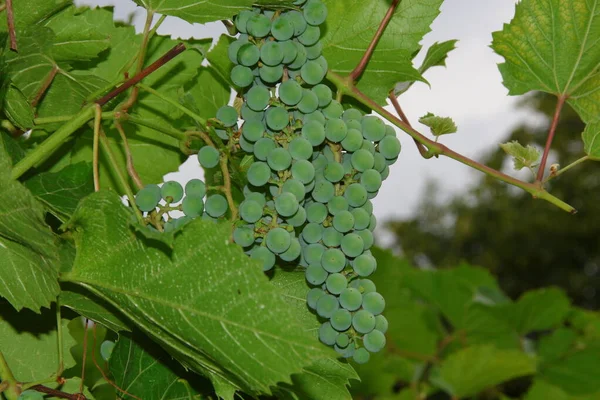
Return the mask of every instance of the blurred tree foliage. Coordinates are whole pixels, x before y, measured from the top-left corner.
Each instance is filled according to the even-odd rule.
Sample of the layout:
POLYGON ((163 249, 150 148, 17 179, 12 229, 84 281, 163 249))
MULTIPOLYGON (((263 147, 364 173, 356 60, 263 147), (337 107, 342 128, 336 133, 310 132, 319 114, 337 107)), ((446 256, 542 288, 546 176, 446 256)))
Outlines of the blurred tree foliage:
MULTIPOLYGON (((485 176, 467 193, 454 197, 450 202, 440 203, 436 185, 431 183, 425 193, 421 207, 412 219, 387 223, 387 227, 396 237, 396 247, 412 262, 421 266, 429 264, 442 268, 454 266, 463 261, 486 268, 498 277, 501 286, 511 297, 516 298, 526 290, 553 285, 563 287, 578 306, 593 308, 598 307, 600 284, 600 180, 600 164, 587 162, 547 183, 547 189, 579 210, 576 215, 570 215, 545 202, 534 200, 526 193, 485 176)), ((565 106, 559 122, 550 160, 566 166, 584 155, 581 135, 584 125, 572 109, 565 106)), ((525 99, 523 105, 541 114, 545 122, 534 126, 521 125, 505 141, 518 140, 522 145, 533 144, 543 148, 556 102, 554 97, 542 93, 525 99)), ((512 169, 512 161, 499 147, 484 158, 483 162, 495 168, 512 169)))

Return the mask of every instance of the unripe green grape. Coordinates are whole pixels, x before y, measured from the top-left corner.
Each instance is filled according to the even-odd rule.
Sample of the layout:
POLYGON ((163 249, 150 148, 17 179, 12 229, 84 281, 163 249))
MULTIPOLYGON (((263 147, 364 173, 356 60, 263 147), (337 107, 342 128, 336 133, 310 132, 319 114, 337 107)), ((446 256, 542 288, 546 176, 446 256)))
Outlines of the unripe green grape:
POLYGON ((320 224, 326 219, 328 212, 327 208, 324 204, 316 202, 308 205, 306 209, 307 213, 307 220, 312 223, 320 224))
POLYGON ((279 96, 281 101, 285 104, 289 106, 293 106, 299 103, 302 98, 303 90, 299 83, 293 80, 288 80, 279 85, 279 96))
MULTIPOLYGON (((256 159, 262 161, 266 161, 268 155, 270 151, 276 148, 275 142, 270 138, 259 138, 254 145, 254 149, 253 153, 256 159)), ((255 121, 246 121, 245 126, 249 122, 257 122, 255 121)))
MULTIPOLYGON (((325 322, 320 326, 319 331, 319 337, 320 341, 327 345, 331 346, 335 344, 338 332, 332 328, 330 322, 325 322)), ((320 302, 324 297, 324 296, 319 299, 320 302)), ((316 306, 318 307, 319 302, 316 306)))
POLYGON ((364 138, 368 140, 373 142, 377 142, 383 139, 385 135, 385 125, 381 119, 375 116, 364 116, 361 121, 362 125, 362 131, 364 138))
POLYGON ((264 194, 259 192, 251 192, 247 186, 244 189, 245 201, 253 201, 259 204, 259 205, 261 209, 265 207, 266 203, 266 199, 264 194))
POLYGON ((278 17, 272 22, 271 27, 271 33, 274 38, 279 41, 284 41, 290 39, 294 34, 294 25, 286 14, 285 14, 278 17))
POLYGON ((230 74, 231 79, 234 84, 242 88, 248 87, 252 84, 254 80, 254 76, 251 69, 248 67, 240 65, 236 65, 232 70, 230 74))
POLYGON ((370 355, 368 351, 364 348, 359 348, 354 352, 353 356, 353 360, 358 364, 365 364, 369 361, 370 357, 370 355))
POLYGON ((139 209, 143 212, 148 212, 152 211, 156 208, 159 203, 161 199, 161 189, 157 185, 151 184, 147 185, 138 192, 135 197, 135 202, 139 209))
MULTIPOLYGON (((311 89, 316 95, 318 99, 318 103, 321 108, 325 107, 331 103, 332 99, 332 91, 327 85, 323 84, 318 84, 311 89)), ((322 69, 319 64, 314 61, 309 61, 306 65, 310 63, 311 67, 306 68, 315 68, 314 65, 318 65, 318 69, 322 69)), ((311 83, 308 80, 307 83, 311 83)))
POLYGON ((317 110, 318 106, 318 99, 315 93, 307 89, 303 89, 303 96, 301 100, 297 106, 300 111, 305 114, 311 113, 317 110))
POLYGON ((267 126, 271 129, 275 131, 280 131, 284 129, 289 123, 289 114, 285 108, 276 106, 267 109, 265 115, 265 119, 267 126))
POLYGON ((369 219, 371 214, 372 216, 373 212, 373 205, 371 201, 367 201, 361 206, 359 206, 363 209, 369 214, 369 219))
POLYGON ((315 147, 321 145, 325 139, 325 130, 324 125, 316 121, 310 121, 304 123, 301 133, 304 138, 308 140, 311 145, 315 147))
POLYGON ((102 357, 105 361, 108 361, 113 351, 116 344, 112 341, 104 340, 106 341, 103 341, 100 348, 100 352, 102 357))
POLYGON ((283 64, 290 64, 294 62, 298 55, 298 48, 293 41, 289 40, 281 42, 282 50, 284 55, 283 60, 283 64))
POLYGON ((261 38, 265 37, 270 33, 271 27, 271 23, 270 19, 266 16, 262 14, 255 14, 249 18, 246 25, 246 29, 248 34, 256 38, 261 38))
POLYGON ((364 334, 371 332, 375 327, 375 316, 367 310, 361 309, 354 314, 352 322, 352 325, 357 332, 364 334))
POLYGON ((186 185, 185 186, 185 194, 189 196, 191 195, 196 196, 202 198, 205 196, 206 192, 206 187, 204 182, 199 179, 193 179, 189 181, 188 181, 186 185))
POLYGON ((275 200, 275 206, 277 211, 281 216, 286 217, 291 216, 297 212, 299 205, 298 201, 295 196, 291 193, 281 193, 275 200))
POLYGON ((228 141, 230 138, 230 136, 227 130, 223 129, 215 128, 215 132, 219 138, 220 138, 225 141, 228 141))
POLYGON ((312 155, 313 151, 313 147, 311 143, 305 138, 301 137, 296 137, 289 143, 288 149, 293 159, 298 160, 308 160, 312 155))
POLYGON ((326 121, 326 120, 324 116, 321 111, 317 110, 313 112, 305 115, 303 120, 304 124, 308 124, 311 121, 315 121, 320 123, 320 125, 324 126, 326 121))
POLYGON ((347 211, 349 206, 347 200, 342 196, 336 196, 331 199, 331 200, 327 206, 330 214, 334 216, 340 212, 345 211, 347 211))
POLYGON ((380 175, 385 168, 386 166, 386 159, 381 153, 377 152, 374 155, 374 164, 373 169, 380 173, 380 175))
POLYGON ((315 187, 312 192, 312 196, 315 201, 322 203, 328 203, 333 197, 335 193, 335 189, 334 185, 330 182, 325 180, 320 180, 315 183, 315 187))
POLYGON ((326 73, 318 62, 310 60, 305 63, 301 68, 301 77, 307 84, 311 85, 315 85, 321 82, 325 76, 326 73))
POLYGON ((336 345, 341 348, 345 348, 350 344, 350 340, 347 334, 343 333, 340 333, 336 338, 336 345))
MULTIPOLYGON (((332 315, 330 321, 331 324, 334 329, 339 332, 343 332, 350 328, 352 320, 352 316, 350 312, 344 309, 337 309, 332 315)), ((337 343, 337 337, 336 340, 337 343)), ((342 342, 343 344, 343 339, 342 342)))
POLYGON ((175 181, 168 181, 163 184, 161 188, 161 195, 164 200, 169 203, 177 203, 182 199, 184 194, 184 190, 180 183, 175 181))
POLYGON ((326 122, 325 129, 326 138, 332 142, 337 143, 341 142, 347 135, 347 127, 344 121, 340 119, 331 119, 326 122))
POLYGON ((359 256, 363 253, 364 249, 364 242, 361 236, 355 233, 349 233, 343 237, 340 247, 346 256, 353 258, 359 256))
POLYGON ((346 188, 344 195, 348 201, 349 205, 353 207, 359 207, 363 205, 367 200, 367 192, 365 188, 361 185, 357 183, 353 183, 346 188))
POLYGON ((290 247, 291 243, 291 236, 289 232, 282 228, 278 227, 269 231, 266 236, 266 243, 268 248, 273 252, 277 254, 280 254, 286 251, 290 247))
POLYGON ((265 82, 269 84, 273 84, 278 82, 282 79, 284 70, 282 65, 272 66, 263 65, 259 70, 259 75, 261 79, 265 82))
POLYGON ((342 105, 336 100, 332 100, 322 111, 324 115, 327 119, 334 120, 340 120, 345 123, 346 121, 343 120, 342 117, 344 110, 342 105))
POLYGON ((339 304, 338 300, 334 295, 326 294, 320 298, 317 302, 317 306, 316 310, 318 315, 324 318, 330 318, 335 311, 339 309, 339 304))
POLYGON ((283 148, 276 148, 272 150, 268 153, 267 161, 268 165, 275 171, 281 171, 285 170, 290 167, 292 158, 288 150, 283 148))
POLYGON ((329 275, 326 281, 326 286, 328 291, 333 294, 337 295, 341 293, 347 286, 347 281, 346 276, 340 273, 333 273, 329 275))
POLYGON ((307 295, 307 302, 308 306, 312 309, 316 309, 316 305, 319 298, 326 294, 322 289, 318 288, 314 288, 310 289, 307 295))
POLYGON ((368 250, 372 247, 374 243, 374 239, 373 234, 370 230, 366 229, 364 230, 358 230, 354 232, 359 235, 363 240, 364 246, 364 250, 368 250))
POLYGON ((290 79, 294 79, 298 76, 300 76, 300 69, 304 64, 307 60, 307 55, 305 47, 300 42, 292 41, 296 49, 296 56, 293 62, 291 62, 288 66, 289 69, 288 72, 290 79), (294 74, 294 71, 298 71, 294 74))
POLYGON ((361 148, 363 140, 361 132, 355 129, 348 129, 347 134, 341 143, 343 149, 349 152, 353 152, 358 150, 361 148))
POLYGON ((339 232, 332 227, 328 227, 323 230, 322 237, 322 241, 325 246, 330 247, 336 247, 340 246, 342 238, 343 238, 343 234, 339 232))
MULTIPOLYGON (((22 392, 21 392, 17 400, 44 400, 44 398, 43 394, 37 391, 33 390, 26 390, 22 392)), ((334 331, 336 336, 337 336, 337 332, 335 331, 334 331)), ((332 344, 335 343, 335 337, 332 344)), ((12 388, 11 391, 12 393, 12 388)))
POLYGON ((266 41, 260 49, 260 58, 263 63, 268 66, 275 66, 281 64, 283 60, 283 50, 279 42, 273 41, 266 41))
POLYGON ((188 195, 183 199, 182 206, 182 210, 185 215, 191 218, 194 218, 203 214, 205 204, 202 197, 197 196, 193 195, 188 195))
POLYGON ((370 219, 370 223, 368 229, 373 232, 377 225, 377 220, 375 216, 376 215, 371 215, 370 219))
POLYGON ((315 44, 319 41, 321 35, 321 31, 319 27, 315 26, 309 25, 303 33, 297 38, 299 42, 306 46, 311 46, 315 44))
POLYGON ((336 344, 335 343, 334 348, 338 354, 342 357, 347 358, 351 358, 354 354, 356 350, 355 344, 351 344, 343 348, 336 344))
POLYGON ((307 23, 302 13, 301 13, 297 11, 291 11, 287 13, 286 14, 294 26, 294 36, 298 36, 302 34, 306 29, 307 27, 307 23))
POLYGON ((324 283, 329 275, 320 265, 316 264, 310 264, 306 270, 305 277, 308 282, 313 285, 320 285, 324 283))
POLYGON ((391 160, 397 158, 401 150, 401 145, 399 141, 396 137, 392 136, 386 136, 378 143, 378 150, 386 159, 391 160))
POLYGON ((261 219, 263 215, 263 207, 257 202, 252 200, 246 199, 240 205, 239 210, 241 218, 245 221, 250 223, 254 223, 261 219))
POLYGON ((362 147, 362 142, 364 139, 362 136, 362 126, 359 120, 355 120, 351 119, 349 120, 344 120, 346 123, 348 127, 348 129, 354 129, 359 131, 360 133, 361 131, 361 145, 362 147))
POLYGON ((237 62, 241 65, 248 67, 252 67, 258 63, 260 56, 260 51, 258 47, 252 43, 244 43, 239 49, 237 55, 237 62))
POLYGON ((319 25, 326 21, 325 20, 327 16, 327 7, 319 0, 308 0, 303 8, 303 13, 306 20, 308 24, 313 25, 319 25))
POLYGON ((376 291, 376 287, 375 285, 371 280, 367 279, 357 279, 352 282, 350 286, 359 290, 362 294, 374 292, 376 291))
POLYGON ((290 246, 287 250, 279 255, 282 260, 289 262, 291 262, 299 258, 301 254, 302 248, 300 243, 297 238, 292 238, 290 246))
POLYGON ((376 292, 371 292, 363 295, 363 299, 362 308, 374 315, 378 315, 382 313, 385 307, 385 301, 382 295, 376 292))
POLYGON ((356 208, 351 211, 355 221, 354 228, 357 230, 362 230, 366 229, 369 225, 370 221, 370 215, 365 209, 361 208, 356 208))
POLYGON ((286 221, 288 224, 294 227, 299 227, 303 225, 306 221, 306 211, 304 207, 300 206, 297 212, 292 216, 287 218, 286 221))
POLYGON ((239 142, 238 142, 242 150, 247 153, 253 153, 254 149, 254 143, 247 140, 244 136, 240 136, 239 138, 239 142))
POLYGON ((339 298, 340 305, 345 309, 352 311, 356 311, 361 307, 362 303, 362 295, 360 291, 356 288, 348 287, 341 292, 339 298))
POLYGON ((380 332, 384 334, 387 332, 388 328, 388 322, 386 318, 382 315, 381 314, 376 316, 376 325, 375 329, 380 332))
POLYGON ((368 169, 361 174, 360 182, 365 188, 369 192, 375 192, 380 189, 382 183, 381 174, 374 169, 368 169))
POLYGON ((389 175, 389 167, 386 165, 384 169, 381 173, 382 180, 386 180, 389 175))
POLYGON ((309 183, 314 179, 315 175, 315 170, 311 162, 307 160, 299 160, 294 162, 291 168, 291 172, 294 179, 297 179, 305 185, 309 183))
POLYGON ((246 36, 246 38, 240 37, 235 41, 231 43, 228 47, 228 56, 231 62, 235 64, 238 64, 238 54, 239 50, 243 45, 248 43, 248 40, 246 36))
MULTIPOLYGON (((320 64, 324 71, 327 71, 328 69, 328 63, 325 57, 324 56, 320 56, 314 60, 320 64)), ((337 101, 335 100, 331 101, 337 103, 337 101)), ((341 111, 339 116, 340 118, 341 116, 341 111)), ((343 112, 343 107, 342 110, 343 112)))
POLYGON ((319 40, 315 45, 306 47, 307 59, 312 60, 316 59, 322 55, 322 44, 319 40))
POLYGON ((375 145, 369 140, 365 139, 364 141, 363 139, 363 143, 361 147, 361 148, 368 151, 373 157, 376 151, 375 148, 375 145))
POLYGON ((232 107, 227 105, 221 107, 217 110, 216 117, 226 127, 232 127, 237 124, 238 119, 238 115, 236 110, 232 107))
POLYGON ((349 108, 344 111, 342 117, 345 121, 354 120, 361 120, 362 116, 363 116, 361 112, 357 109, 353 108, 349 108))
POLYGON ((205 209, 208 215, 212 217, 217 218, 225 214, 228 208, 228 203, 224 196, 218 194, 208 196, 205 205, 205 209))
POLYGON ((358 276, 365 277, 369 276, 375 271, 377 264, 375 258, 370 255, 366 254, 362 254, 357 257, 352 263, 353 269, 358 276))
POLYGON ((249 108, 254 111, 262 111, 269 104, 270 98, 270 93, 267 87, 261 86, 254 86, 246 93, 246 103, 249 108))
POLYGON ((335 162, 329 162, 324 171, 324 178, 333 183, 336 183, 342 180, 344 176, 344 169, 341 163, 335 162))
POLYGON ((264 162, 259 161, 252 164, 248 170, 247 176, 249 183, 255 186, 262 186, 267 183, 271 176, 271 170, 268 164, 264 162))
POLYGON ((298 202, 304 201, 305 194, 304 189, 304 185, 301 181, 291 178, 293 179, 287 179, 282 188, 282 193, 289 193, 293 194, 296 198, 298 202))
POLYGON ((264 111, 255 111, 249 108, 245 102, 242 106, 241 111, 241 118, 247 122, 253 120, 259 121, 263 121, 264 115, 264 111))
POLYGON ((254 243, 254 230, 250 228, 241 226, 236 228, 233 232, 233 239, 235 243, 243 247, 248 247, 254 243))
POLYGON ((262 122, 255 120, 247 121, 242 125, 242 134, 247 141, 251 142, 255 142, 262 138, 265 132, 264 126, 262 122))
MULTIPOLYGON (((273 19, 275 15, 275 11, 273 10, 268 10, 264 9, 266 10, 262 10, 262 13, 270 20, 272 20, 273 19)), ((259 8, 255 8, 256 11, 259 12, 261 11, 259 8)))
POLYGON ((351 212, 347 211, 342 211, 338 213, 333 217, 333 227, 339 232, 344 233, 348 232, 354 228, 354 218, 351 212))
POLYGON ((386 136, 392 136, 396 137, 396 132, 395 128, 389 125, 385 125, 385 132, 386 136))
POLYGON ((273 268, 275 264, 276 258, 274 254, 266 247, 261 246, 257 246, 252 250, 250 255, 251 259, 254 259, 258 261, 262 264, 263 271, 267 271, 273 268))
POLYGON ((367 150, 363 149, 359 149, 353 153, 351 159, 353 167, 359 172, 363 172, 374 167, 374 156, 367 150))
MULTIPOLYGON (((330 161, 328 159, 324 154, 320 153, 318 153, 318 154, 315 158, 314 156, 313 164, 315 168, 315 170, 321 171, 322 172, 330 161)), ((326 148, 322 149, 325 151, 326 148)), ((333 158, 332 161, 334 161, 333 158)))
POLYGON ((398 157, 391 159, 386 159, 386 166, 388 166, 392 165, 397 161, 398 157))
POLYGON ((324 251, 321 258, 321 264, 325 270, 331 273, 336 273, 342 271, 346 265, 346 258, 342 251, 335 248, 331 248, 324 251))
POLYGON ((309 223, 303 228, 302 232, 302 236, 305 241, 309 244, 318 242, 321 240, 323 233, 323 229, 322 225, 314 223, 309 223))
POLYGON ((325 250, 324 246, 318 243, 313 243, 315 244, 310 244, 303 249, 303 254, 305 259, 308 264, 317 264, 321 263, 321 260, 325 250))
POLYGON ((385 335, 381 332, 377 330, 374 330, 367 334, 363 338, 363 342, 365 349, 372 353, 378 352, 384 348, 386 344, 386 340, 385 335))
POLYGON ((234 23, 238 31, 242 33, 247 33, 247 23, 250 17, 251 17, 256 14, 251 11, 247 10, 242 10, 235 18, 234 23))

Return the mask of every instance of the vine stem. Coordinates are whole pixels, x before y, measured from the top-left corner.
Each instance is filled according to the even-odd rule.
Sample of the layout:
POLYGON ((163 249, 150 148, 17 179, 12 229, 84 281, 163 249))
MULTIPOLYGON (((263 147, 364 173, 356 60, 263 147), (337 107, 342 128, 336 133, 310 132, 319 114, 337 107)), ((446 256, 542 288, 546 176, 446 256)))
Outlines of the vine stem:
POLYGON ((327 76, 328 80, 334 84, 339 90, 380 114, 387 120, 408 134, 422 144, 428 149, 427 158, 442 155, 448 157, 507 183, 520 188, 528 192, 535 198, 543 199, 572 214, 577 213, 573 207, 549 193, 538 185, 522 181, 475 161, 450 149, 444 145, 431 140, 420 133, 382 107, 359 90, 348 77, 343 77, 329 70, 327 76))
POLYGON ((354 69, 347 77, 353 82, 354 82, 361 76, 365 69, 375 49, 377 44, 384 32, 395 11, 397 7, 401 0, 393 0, 386 14, 382 20, 376 32, 367 49, 358 64, 354 69))
POLYGON ((41 385, 34 385, 30 389, 43 393, 49 394, 54 397, 72 400, 87 400, 87 397, 80 392, 76 394, 71 394, 58 390, 54 389, 41 385))
POLYGON ((10 39, 10 49, 16 52, 18 49, 14 19, 14 15, 12 3, 12 0, 6 0, 7 25, 8 27, 10 39))
POLYGON ((238 216, 238 211, 233 198, 232 193, 232 189, 231 180, 229 172, 227 163, 229 158, 223 153, 221 153, 220 160, 220 166, 223 174, 224 186, 224 192, 230 207, 231 211, 231 218, 234 222, 238 216))
POLYGON ((168 96, 163 95, 163 94, 149 86, 138 82, 137 86, 141 89, 155 96, 172 105, 201 124, 204 128, 206 125, 206 120, 202 117, 168 96))
POLYGON ((138 190, 144 186, 142 181, 134 166, 132 153, 131 152, 127 137, 123 128, 119 120, 116 120, 114 123, 115 127, 119 133, 123 142, 125 152, 126 156, 126 160, 127 170, 129 175, 135 184, 138 190))
POLYGON ((49 87, 55 78, 59 70, 58 66, 54 65, 45 78, 37 92, 34 98, 31 102, 31 107, 36 107, 39 103, 43 97, 49 87))
POLYGON ((93 139, 93 173, 94 189, 96 192, 100 190, 99 171, 99 136, 102 110, 100 105, 96 104, 95 107, 94 132, 93 139))
POLYGON ((536 179, 536 183, 540 184, 544 178, 545 168, 551 147, 555 134, 556 129, 560 115, 566 99, 566 95, 560 95, 558 99, 555 111, 549 132, 543 154, 542 159, 539 166, 536 179))
POLYGON ((1 350, 0 353, 0 377, 3 383, 7 381, 8 385, 2 393, 6 398, 8 400, 17 400, 19 396, 20 392, 19 388, 17 386, 18 383, 14 376, 5 359, 1 350))
MULTIPOLYGON (((397 96, 390 92, 389 98, 400 119, 410 127, 413 128, 409 121, 406 115, 399 104, 397 96)), ((418 150, 422 157, 427 158, 427 150, 424 145, 420 143, 415 139, 413 139, 418 149, 418 150)))
POLYGON ((185 133, 169 125, 161 123, 161 124, 152 121, 152 120, 140 118, 140 117, 125 113, 116 113, 114 118, 122 120, 128 121, 137 125, 145 126, 179 140, 180 141, 185 141, 187 138, 185 133))
POLYGON ((543 183, 545 183, 561 175, 570 169, 590 159, 590 157, 586 155, 577 160, 563 168, 559 169, 557 172, 553 173, 544 180, 543 183))
POLYGON ((68 122, 63 125, 42 143, 31 151, 28 155, 16 164, 13 169, 10 177, 15 180, 20 177, 31 168, 44 160, 66 141, 70 136, 86 123, 94 117, 94 106, 87 106, 81 110, 78 114, 74 115, 68 122))
POLYGON ((63 336, 62 319, 61 312, 60 295, 56 300, 56 314, 57 334, 58 356, 58 363, 56 375, 56 379, 60 379, 64 370, 64 357, 63 340, 63 336))

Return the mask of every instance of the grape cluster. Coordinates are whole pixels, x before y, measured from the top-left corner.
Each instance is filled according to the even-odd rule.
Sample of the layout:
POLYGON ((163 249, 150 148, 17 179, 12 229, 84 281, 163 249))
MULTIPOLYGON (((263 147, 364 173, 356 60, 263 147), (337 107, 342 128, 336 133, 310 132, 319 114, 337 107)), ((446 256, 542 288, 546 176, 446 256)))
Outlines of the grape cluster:
POLYGON ((328 14, 321 0, 298 0, 299 10, 276 12, 257 8, 242 12, 233 20, 241 35, 229 47, 229 57, 235 65, 231 72, 231 80, 241 89, 241 126, 236 109, 226 106, 217 111, 217 119, 222 128, 217 130, 218 136, 254 158, 247 172, 248 183, 243 189, 244 199, 239 208, 241 221, 236 224, 232 239, 252 258, 258 260, 266 271, 284 263, 305 268, 306 280, 311 286, 307 299, 308 306, 324 321, 319 330, 320 341, 333 347, 343 356, 361 363, 368 362, 370 352, 380 351, 385 345, 386 319, 382 314, 386 303, 368 277, 376 270, 377 264, 369 249, 373 244, 373 231, 376 225, 371 199, 376 196, 400 152, 400 145, 394 130, 375 116, 365 115, 357 109, 345 109, 333 97, 332 89, 323 82, 327 72, 327 62, 321 53, 320 26, 328 14))

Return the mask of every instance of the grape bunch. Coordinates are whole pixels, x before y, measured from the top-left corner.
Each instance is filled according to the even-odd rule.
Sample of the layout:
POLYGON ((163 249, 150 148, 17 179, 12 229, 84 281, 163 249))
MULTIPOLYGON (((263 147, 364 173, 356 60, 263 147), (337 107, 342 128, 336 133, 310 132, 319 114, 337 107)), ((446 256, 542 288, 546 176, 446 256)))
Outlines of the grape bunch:
POLYGON ((320 27, 328 13, 321 0, 300 0, 294 3, 302 8, 280 12, 257 8, 242 12, 233 20, 240 36, 228 47, 229 58, 234 64, 230 77, 239 90, 241 125, 235 108, 226 105, 217 111, 217 135, 254 159, 247 171, 248 184, 243 189, 244 198, 239 207, 240 218, 233 232, 233 239, 250 257, 259 261, 266 272, 276 265, 299 266, 305 270, 306 280, 311 287, 307 299, 308 306, 323 320, 318 333, 321 341, 334 347, 340 355, 360 363, 367 362, 371 354, 384 348, 387 321, 382 314, 386 303, 369 278, 378 266, 370 251, 376 221, 370 199, 374 198, 389 173, 389 166, 397 160, 401 147, 394 130, 377 117, 352 108, 345 109, 333 96, 332 90, 323 81, 327 72, 327 62, 321 53, 320 27))

